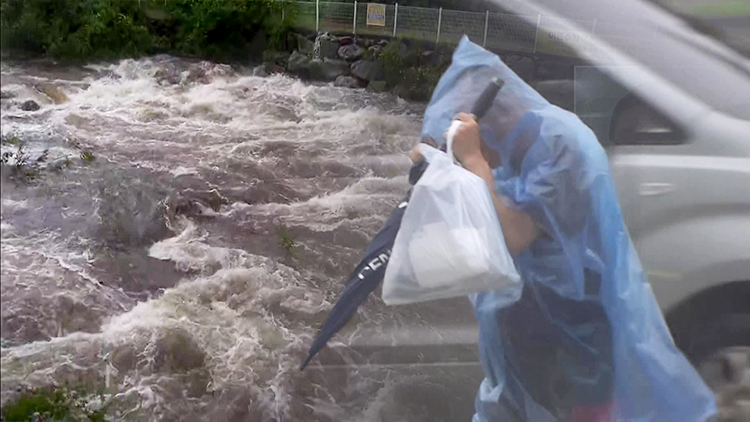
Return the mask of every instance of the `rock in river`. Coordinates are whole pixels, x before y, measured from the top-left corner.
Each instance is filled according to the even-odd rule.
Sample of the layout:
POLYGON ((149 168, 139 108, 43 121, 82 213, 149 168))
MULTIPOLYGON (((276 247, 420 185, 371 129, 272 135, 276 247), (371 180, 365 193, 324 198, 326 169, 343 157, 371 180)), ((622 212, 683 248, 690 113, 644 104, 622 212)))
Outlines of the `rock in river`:
POLYGON ((25 101, 21 106, 22 111, 35 111, 40 109, 40 108, 39 104, 32 100, 27 100, 29 101, 25 101))
POLYGON ((316 43, 319 44, 319 58, 332 58, 330 59, 336 58, 339 49, 339 45, 338 41, 335 36, 325 33, 317 37, 316 43))
POLYGON ((350 76, 346 76, 342 75, 337 77, 334 83, 335 86, 351 88, 357 88, 361 87, 360 81, 354 77, 350 76))
POLYGON ((348 44, 350 45, 345 45, 339 48, 338 53, 339 57, 348 61, 355 61, 361 59, 364 52, 363 48, 356 44, 348 44))
POLYGON ((339 76, 348 74, 349 66, 346 61, 333 59, 325 59, 321 60, 317 59, 312 59, 309 64, 309 74, 311 79, 325 81, 334 81, 339 76))
POLYGON ((384 75, 384 71, 381 64, 375 60, 359 60, 351 65, 351 73, 361 79, 367 81, 378 80, 382 80, 384 75))
POLYGON ((297 48, 301 53, 308 55, 312 55, 314 47, 313 42, 309 40, 306 36, 300 34, 296 34, 297 48))
POLYGON ((294 51, 289 58, 287 64, 287 70, 292 73, 298 74, 302 74, 308 72, 308 68, 310 63, 309 57, 303 54, 298 51, 294 51))

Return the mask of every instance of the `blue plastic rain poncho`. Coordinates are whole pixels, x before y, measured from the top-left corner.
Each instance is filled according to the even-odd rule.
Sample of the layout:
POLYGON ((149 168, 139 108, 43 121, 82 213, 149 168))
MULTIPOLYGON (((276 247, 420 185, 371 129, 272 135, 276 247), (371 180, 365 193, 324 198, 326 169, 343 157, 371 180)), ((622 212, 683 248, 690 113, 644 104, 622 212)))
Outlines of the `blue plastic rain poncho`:
POLYGON ((691 365, 675 347, 624 224, 605 153, 592 132, 575 115, 550 104, 491 53, 463 38, 454 54, 452 64, 443 75, 426 110, 422 135, 440 143, 455 114, 467 110, 491 78, 497 75, 506 82, 487 115, 479 122, 483 141, 500 158, 494 171, 495 188, 507 204, 530 215, 544 234, 514 260, 524 283, 518 289, 481 293, 470 296, 480 328, 480 355, 486 376, 477 394, 475 421, 633 421, 678 422, 707 421, 715 411, 714 397, 691 365))

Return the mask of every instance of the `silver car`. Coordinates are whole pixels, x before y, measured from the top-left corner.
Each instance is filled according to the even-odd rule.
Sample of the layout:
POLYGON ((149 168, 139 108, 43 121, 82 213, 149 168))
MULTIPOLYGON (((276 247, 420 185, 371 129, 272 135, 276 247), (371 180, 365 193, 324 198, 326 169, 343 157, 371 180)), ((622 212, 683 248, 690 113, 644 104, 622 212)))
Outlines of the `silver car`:
MULTIPOLYGON (((576 67, 574 81, 541 84, 539 91, 552 97, 560 93, 542 90, 572 88, 573 109, 596 133, 608 152, 626 223, 677 345, 687 354, 719 397, 720 420, 750 421, 750 60, 723 44, 697 31, 683 19, 652 3, 641 1, 605 2, 586 0, 570 2, 542 0, 501 4, 508 11, 529 17, 543 16, 555 19, 559 31, 580 32, 576 22, 589 18, 598 19, 598 31, 587 37, 566 37, 582 59, 576 67)), ((327 374, 359 372, 375 367, 414 375, 420 381, 402 388, 396 400, 418 420, 471 420, 473 398, 482 376, 476 353, 477 326, 467 300, 449 300, 416 305, 412 311, 422 319, 418 324, 386 320, 346 335, 337 347, 349 357, 345 360, 321 357, 327 374)), ((750 22, 737 28, 750 28, 750 22)))

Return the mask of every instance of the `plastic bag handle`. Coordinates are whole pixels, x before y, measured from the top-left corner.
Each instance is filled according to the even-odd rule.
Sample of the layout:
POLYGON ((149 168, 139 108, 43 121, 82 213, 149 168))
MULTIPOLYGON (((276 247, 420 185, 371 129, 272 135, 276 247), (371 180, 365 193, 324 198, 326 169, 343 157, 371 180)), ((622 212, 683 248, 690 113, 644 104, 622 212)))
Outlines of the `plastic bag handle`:
MULTIPOLYGON (((500 90, 504 86, 504 81, 498 77, 494 77, 482 93, 472 108, 472 113, 477 120, 480 120, 487 112, 493 103, 495 98, 500 90)), ((423 144, 418 145, 426 159, 418 163, 414 163, 410 171, 409 178, 410 184, 415 185, 426 169, 431 158, 427 156, 427 150, 431 154, 439 150, 429 147, 430 146, 423 144)), ((461 122, 453 120, 446 136, 446 144, 444 145, 446 152, 454 163, 456 162, 452 149, 452 145, 455 134, 460 126, 461 122)))
POLYGON ((446 137, 447 148, 446 152, 451 160, 455 164, 459 164, 454 155, 453 150, 453 140, 455 135, 462 124, 462 122, 458 120, 453 120, 447 132, 446 137))

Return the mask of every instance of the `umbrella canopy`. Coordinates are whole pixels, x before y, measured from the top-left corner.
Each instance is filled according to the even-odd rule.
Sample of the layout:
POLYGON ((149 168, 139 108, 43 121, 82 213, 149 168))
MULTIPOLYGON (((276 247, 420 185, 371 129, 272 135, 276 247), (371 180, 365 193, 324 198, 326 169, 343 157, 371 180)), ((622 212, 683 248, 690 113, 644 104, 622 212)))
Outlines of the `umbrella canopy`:
MULTIPOLYGON (((397 234, 411 194, 411 189, 404 198, 392 212, 366 250, 362 259, 355 269, 336 303, 327 318, 310 348, 308 356, 299 368, 303 370, 311 360, 322 348, 328 341, 349 319, 383 279, 393 244, 397 234)), ((491 105, 503 84, 502 80, 494 79, 481 94, 477 100, 471 112, 478 120, 484 115, 491 105)), ((427 167, 427 162, 423 161, 414 165, 410 172, 409 179, 411 184, 415 184, 427 167)))
POLYGON ((336 303, 327 318, 310 348, 309 355, 299 369, 302 370, 335 333, 344 325, 382 280, 395 238, 400 226, 411 192, 410 190, 404 198, 392 212, 366 250, 364 256, 355 269, 336 303))

